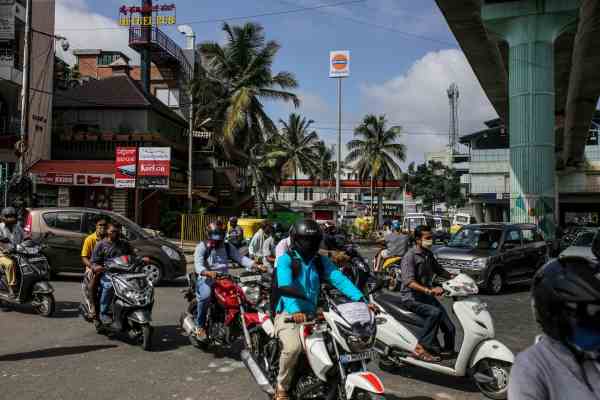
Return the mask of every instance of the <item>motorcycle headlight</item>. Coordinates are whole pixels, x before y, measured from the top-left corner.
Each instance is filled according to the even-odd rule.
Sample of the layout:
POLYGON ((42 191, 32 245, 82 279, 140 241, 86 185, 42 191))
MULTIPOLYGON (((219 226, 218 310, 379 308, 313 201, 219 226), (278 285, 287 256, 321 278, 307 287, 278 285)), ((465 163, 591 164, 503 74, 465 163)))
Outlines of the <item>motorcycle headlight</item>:
POLYGON ((171 259, 175 261, 180 261, 181 259, 179 252, 168 246, 164 245, 162 245, 161 248, 164 253, 171 259))
POLYGON ((487 258, 479 258, 472 260, 470 266, 473 269, 477 270, 481 270, 485 268, 487 266, 488 260, 487 258))
POLYGON ((258 287, 247 287, 249 288, 245 288, 244 292, 247 300, 249 300, 247 301, 255 306, 258 302, 260 298, 260 288, 258 287))
POLYGON ((131 303, 138 305, 144 305, 150 303, 152 299, 152 290, 149 288, 143 291, 135 291, 130 289, 123 291, 123 297, 127 298, 131 303))
POLYGON ((376 334, 375 329, 376 329, 374 324, 359 326, 358 325, 351 328, 346 327, 336 322, 336 325, 339 331, 345 339, 351 352, 356 353, 364 352, 370 350, 373 346, 376 334))

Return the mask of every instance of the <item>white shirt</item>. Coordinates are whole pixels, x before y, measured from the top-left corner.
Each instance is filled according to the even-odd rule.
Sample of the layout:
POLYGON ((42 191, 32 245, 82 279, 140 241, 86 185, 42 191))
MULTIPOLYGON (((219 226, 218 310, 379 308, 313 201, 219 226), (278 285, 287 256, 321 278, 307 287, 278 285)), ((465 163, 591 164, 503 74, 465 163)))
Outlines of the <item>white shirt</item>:
POLYGON ((265 234, 261 227, 255 234, 254 234, 250 242, 248 247, 249 255, 252 257, 261 257, 262 255, 263 246, 265 238, 265 234))
POLYGON ((288 237, 286 238, 281 240, 277 245, 275 251, 275 255, 277 258, 286 253, 289 249, 291 245, 291 239, 292 238, 288 237))

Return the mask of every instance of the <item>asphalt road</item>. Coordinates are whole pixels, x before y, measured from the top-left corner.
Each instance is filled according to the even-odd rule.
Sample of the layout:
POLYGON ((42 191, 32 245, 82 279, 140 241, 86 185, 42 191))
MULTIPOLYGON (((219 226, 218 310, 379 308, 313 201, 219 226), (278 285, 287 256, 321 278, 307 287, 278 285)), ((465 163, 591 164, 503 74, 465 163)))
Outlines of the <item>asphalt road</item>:
MULTIPOLYGON (((56 289, 57 311, 55 318, 46 319, 33 314, 26 306, 11 312, 0 312, 0 399, 53 399, 75 400, 86 399, 162 399, 192 400, 211 399, 266 399, 265 395, 259 390, 241 362, 233 355, 227 357, 204 353, 188 344, 187 338, 178 335, 177 322, 185 302, 179 291, 183 286, 177 283, 156 288, 154 351, 146 353, 139 347, 98 335, 92 326, 79 317, 77 308, 80 297, 79 277, 62 277, 52 283, 56 289)), ((373 370, 379 372, 388 393, 388 398, 394 400, 417 400, 482 399, 476 388, 468 379, 452 378, 406 366, 395 374, 380 372, 373 363, 373 370)), ((531 316, 527 287, 521 287, 496 297, 482 296, 488 304, 495 321, 497 337, 516 353, 531 344, 537 331, 531 316)))

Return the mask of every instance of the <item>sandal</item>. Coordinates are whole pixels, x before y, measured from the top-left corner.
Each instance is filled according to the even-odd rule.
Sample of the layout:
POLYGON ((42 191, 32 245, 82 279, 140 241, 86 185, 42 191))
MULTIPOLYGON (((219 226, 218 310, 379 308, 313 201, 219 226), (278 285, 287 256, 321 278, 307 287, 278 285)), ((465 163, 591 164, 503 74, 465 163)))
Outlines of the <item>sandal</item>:
POLYGON ((424 351, 420 353, 414 353, 410 356, 420 361, 431 363, 439 363, 441 360, 441 358, 437 356, 434 356, 429 353, 425 351, 424 351))
POLYGON ((277 388, 274 395, 273 399, 276 400, 289 400, 289 396, 288 396, 287 392, 283 391, 278 388, 277 388))

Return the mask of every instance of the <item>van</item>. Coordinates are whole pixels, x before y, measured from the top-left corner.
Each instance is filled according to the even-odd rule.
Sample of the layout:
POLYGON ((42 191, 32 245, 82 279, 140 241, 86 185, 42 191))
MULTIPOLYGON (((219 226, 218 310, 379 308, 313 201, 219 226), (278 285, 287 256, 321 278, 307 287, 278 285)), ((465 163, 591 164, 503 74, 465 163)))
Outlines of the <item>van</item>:
POLYGON ((412 236, 416 227, 420 225, 429 225, 433 230, 436 225, 434 217, 429 214, 421 213, 409 213, 405 215, 403 222, 402 229, 408 231, 412 236))

